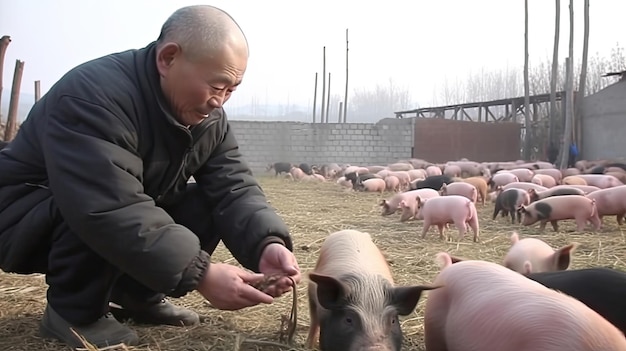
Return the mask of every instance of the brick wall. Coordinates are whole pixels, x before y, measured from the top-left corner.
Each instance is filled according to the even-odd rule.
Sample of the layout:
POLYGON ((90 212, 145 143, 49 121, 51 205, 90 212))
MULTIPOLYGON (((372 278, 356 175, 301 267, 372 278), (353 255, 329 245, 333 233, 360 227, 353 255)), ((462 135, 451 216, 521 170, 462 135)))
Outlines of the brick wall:
POLYGON ((413 142, 414 119, 405 119, 385 118, 376 123, 316 124, 297 122, 270 122, 229 120, 239 143, 241 151, 255 173, 263 173, 267 165, 274 162, 284 162, 318 164, 330 162, 369 165, 379 164, 383 165, 411 157, 413 142))

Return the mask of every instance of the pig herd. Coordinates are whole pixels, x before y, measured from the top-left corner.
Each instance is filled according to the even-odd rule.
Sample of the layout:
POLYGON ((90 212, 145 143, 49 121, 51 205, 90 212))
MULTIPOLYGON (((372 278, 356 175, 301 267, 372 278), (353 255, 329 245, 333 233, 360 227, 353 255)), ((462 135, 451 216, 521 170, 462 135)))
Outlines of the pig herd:
POLYGON ((626 350, 626 303, 623 298, 626 291, 626 274, 613 269, 599 268, 568 270, 570 255, 576 244, 554 250, 541 240, 532 238, 520 239, 515 232, 511 237, 512 245, 502 264, 487 261, 462 259, 442 252, 436 256, 440 271, 431 283, 403 286, 396 285, 386 260, 368 233, 347 229, 330 234, 322 245, 316 265, 309 275, 308 297, 311 322, 306 347, 313 348, 317 343, 322 351, 357 350, 400 350, 404 336, 398 317, 412 314, 422 296, 428 291, 424 312, 424 342, 427 351, 480 351, 487 350, 532 351, 538 350, 551 351, 611 351, 626 350))
MULTIPOLYGON (((317 263, 309 275, 308 296, 311 322, 307 342, 308 347, 319 346, 319 350, 400 350, 403 338, 402 328, 398 318, 413 313, 421 297, 426 297, 424 312, 424 342, 427 351, 458 351, 499 350, 522 351, 540 350, 609 351, 626 350, 626 273, 608 268, 569 269, 572 254, 580 245, 574 242, 556 249, 538 238, 521 238, 515 232, 510 236, 511 246, 500 263, 456 257, 441 251, 435 259, 441 269, 432 281, 406 286, 396 286, 386 259, 367 233, 354 230, 343 230, 329 235, 321 247, 317 263)), ((434 164, 422 160, 410 159, 383 166, 358 166, 329 164, 318 166, 283 164, 281 170, 293 181, 334 181, 351 191, 390 192, 395 194, 378 202, 384 217, 400 211, 400 221, 423 220, 422 239, 431 226, 436 226, 442 238, 449 224, 455 224, 461 240, 470 227, 475 241, 479 241, 479 226, 476 206, 486 206, 486 202, 494 202, 493 220, 500 214, 526 226, 538 223, 541 231, 549 222, 557 232, 559 221, 574 220, 578 231, 601 229, 603 216, 615 216, 620 226, 626 213, 626 165, 607 161, 579 161, 575 168, 559 170, 547 162, 479 163, 465 160, 434 164)), ((275 164, 270 167, 280 174, 275 164)))

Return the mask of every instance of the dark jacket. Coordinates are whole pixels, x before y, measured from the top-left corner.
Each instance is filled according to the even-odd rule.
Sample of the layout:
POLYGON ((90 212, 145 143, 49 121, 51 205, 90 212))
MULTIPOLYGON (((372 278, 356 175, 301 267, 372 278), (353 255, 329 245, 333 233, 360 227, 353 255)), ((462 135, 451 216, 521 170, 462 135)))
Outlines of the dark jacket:
POLYGON ((222 109, 216 109, 207 120, 189 130, 174 120, 161 91, 155 60, 155 42, 144 48, 113 54, 80 65, 63 76, 32 109, 11 144, 0 152, 0 268, 8 272, 29 273, 45 270, 34 263, 48 258, 35 257, 51 241, 51 233, 59 216, 92 249, 121 270, 153 290, 173 296, 181 296, 194 289, 208 266, 210 257, 200 249, 199 239, 189 229, 175 223, 163 208, 180 200, 189 178, 193 175, 214 211, 209 214, 214 229, 238 261, 246 268, 257 271, 261 251, 268 243, 277 242, 293 249, 287 226, 267 203, 265 196, 238 150, 238 144, 222 109))

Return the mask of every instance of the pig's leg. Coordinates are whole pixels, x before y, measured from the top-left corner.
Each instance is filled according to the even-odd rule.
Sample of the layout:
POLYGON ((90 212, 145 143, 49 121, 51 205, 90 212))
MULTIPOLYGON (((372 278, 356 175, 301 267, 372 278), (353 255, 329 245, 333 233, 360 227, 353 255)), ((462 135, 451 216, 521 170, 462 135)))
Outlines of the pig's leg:
POLYGON ((478 242, 479 238, 479 222, 477 216, 474 216, 470 221, 469 223, 472 230, 474 234, 473 240, 474 242, 478 242))
POLYGON ((455 220, 454 223, 455 225, 458 230, 459 235, 458 238, 459 242, 462 240, 467 230, 467 226, 465 220, 455 220))
POLYGON ((544 231, 547 224, 547 221, 545 220, 541 220, 543 221, 540 221, 539 231, 543 232, 544 231))
MULTIPOLYGON (((619 227, 620 226, 623 224, 623 218, 625 214, 623 213, 617 214, 616 219, 619 227)), ((602 221, 602 217, 600 216, 601 221, 602 221)))
MULTIPOLYGON (((554 220, 550 221, 550 222, 553 228, 554 232, 558 232, 558 221, 554 220)), ((545 229, 545 225, 544 223, 544 227, 545 229)))
POLYGON ((445 226, 447 225, 443 224, 437 224, 438 229, 439 231, 440 239, 444 239, 445 238, 444 234, 445 226))
MULTIPOLYGON (((598 215, 594 215, 588 220, 592 223, 594 232, 599 230, 601 228, 602 224, 601 220, 598 215)), ((585 223, 586 225, 586 220, 585 223)))
MULTIPOLYGON (((582 232, 585 230, 587 222, 587 219, 580 218, 576 218, 575 221, 577 226, 577 230, 578 232, 582 232)), ((593 223, 594 219, 593 217, 588 219, 593 223)), ((595 227, 595 224, 594 225, 595 227)))
POLYGON ((423 222, 423 226, 422 239, 424 239, 429 229, 431 224, 429 220, 425 218, 423 222))
MULTIPOLYGON (((310 297, 309 298, 310 323, 308 338, 307 336, 306 344, 307 348, 312 349, 316 343, 319 335, 320 325, 316 302, 310 297)), ((309 287, 309 297, 311 291, 312 287, 309 287)))
POLYGON ((511 224, 515 224, 516 215, 516 211, 514 210, 513 210, 510 212, 511 216, 511 224))

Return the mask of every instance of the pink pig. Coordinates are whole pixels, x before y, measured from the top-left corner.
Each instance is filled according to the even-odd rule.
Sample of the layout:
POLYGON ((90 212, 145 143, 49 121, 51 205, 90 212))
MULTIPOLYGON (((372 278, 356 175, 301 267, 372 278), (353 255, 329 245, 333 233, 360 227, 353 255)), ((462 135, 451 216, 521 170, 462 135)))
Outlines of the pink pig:
POLYGON ((602 225, 602 216, 615 215, 617 220, 618 225, 622 225, 624 216, 626 216, 626 185, 625 185, 594 191, 586 195, 587 198, 595 200, 598 214, 602 225))
POLYGON ((563 195, 549 197, 536 201, 527 206, 521 206, 520 211, 524 214, 522 222, 522 225, 527 226, 532 225, 537 222, 540 222, 540 231, 544 231, 547 222, 550 222, 555 232, 559 230, 557 220, 575 219, 578 231, 584 231, 588 220, 594 225, 595 230, 598 230, 600 226, 600 220, 596 206, 596 201, 580 195, 563 195))
POLYGON ((439 197, 440 195, 436 190, 428 188, 424 188, 410 191, 402 194, 412 194, 408 197, 404 198, 400 201, 398 206, 402 211, 400 221, 404 222, 416 216, 418 209, 417 202, 417 198, 428 199, 435 197, 439 197))
POLYGON ((493 175, 489 181, 488 183, 491 187, 492 190, 496 189, 499 186, 504 186, 510 183, 516 182, 520 182, 517 176, 512 173, 508 172, 501 172, 503 173, 498 173, 493 175))
POLYGON ((385 176, 384 180, 386 184, 386 189, 387 191, 398 192, 400 189, 400 181, 396 176, 390 175, 386 177, 385 176))
POLYGON ((442 196, 457 195, 463 196, 469 199, 475 204, 477 200, 478 194, 476 187, 469 183, 463 182, 455 182, 448 184, 443 184, 440 191, 442 196))
POLYGON ((362 181, 362 182, 358 188, 363 190, 361 191, 372 192, 380 192, 381 194, 385 191, 386 187, 386 184, 384 180, 379 178, 372 178, 362 181))
POLYGON ((619 179, 612 175, 600 174, 581 174, 577 176, 583 179, 587 182, 587 185, 595 186, 603 189, 617 186, 624 185, 619 179))
POLYGON ((474 203, 465 197, 458 195, 448 195, 425 200, 418 198, 417 201, 418 212, 415 218, 419 220, 423 220, 423 226, 422 237, 424 239, 431 225, 437 225, 441 238, 444 239, 444 227, 449 223, 454 223, 459 232, 459 242, 467 231, 467 224, 469 224, 474 234, 473 241, 477 243, 479 236, 479 225, 477 213, 474 203))
POLYGON ((487 350, 510 351, 621 351, 626 350, 626 339, 620 330, 596 312, 578 300, 543 285, 496 263, 473 260, 453 263, 449 254, 442 252, 437 255, 441 270, 435 279, 433 285, 443 287, 430 291, 424 311, 424 324, 425 346, 427 351, 483 351, 487 350))
POLYGON ((399 209, 401 209, 400 204, 401 200, 406 200, 405 203, 416 202, 415 198, 419 195, 424 196, 428 196, 429 193, 432 196, 439 196, 438 192, 432 189, 418 189, 396 194, 391 197, 380 201, 379 205, 382 209, 382 216, 386 216, 390 215, 394 213, 399 209))
POLYGON ((514 232, 511 237, 512 244, 503 261, 503 265, 508 268, 523 275, 527 275, 531 273, 552 272, 568 269, 571 261, 571 255, 578 246, 578 243, 572 243, 555 250, 545 242, 539 239, 531 238, 519 239, 518 233, 514 232))

